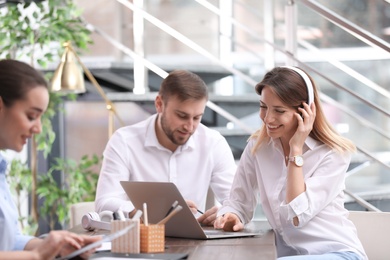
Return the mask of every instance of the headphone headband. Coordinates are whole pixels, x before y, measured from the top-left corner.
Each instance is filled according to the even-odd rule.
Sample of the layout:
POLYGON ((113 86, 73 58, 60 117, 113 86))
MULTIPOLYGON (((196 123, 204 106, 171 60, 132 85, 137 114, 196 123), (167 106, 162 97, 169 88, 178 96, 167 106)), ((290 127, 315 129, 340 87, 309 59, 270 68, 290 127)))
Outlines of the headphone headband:
POLYGON ((314 92, 312 83, 310 79, 306 73, 300 69, 296 67, 290 66, 282 66, 282 67, 290 69, 294 71, 300 75, 303 79, 306 85, 308 94, 308 105, 310 105, 313 101, 314 103, 314 92))

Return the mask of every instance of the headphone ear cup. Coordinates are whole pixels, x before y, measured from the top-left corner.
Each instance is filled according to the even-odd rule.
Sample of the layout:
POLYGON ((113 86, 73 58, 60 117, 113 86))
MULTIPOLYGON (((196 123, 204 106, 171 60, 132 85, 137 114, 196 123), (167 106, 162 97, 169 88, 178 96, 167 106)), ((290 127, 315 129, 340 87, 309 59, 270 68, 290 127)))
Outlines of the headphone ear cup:
POLYGON ((95 212, 88 212, 87 214, 82 217, 82 222, 81 220, 82 226, 83 228, 90 231, 92 231, 96 228, 93 225, 94 221, 100 221, 100 215, 95 212))
POLYGON ((103 211, 99 213, 99 217, 101 221, 106 222, 111 222, 113 219, 113 212, 109 211, 103 211))

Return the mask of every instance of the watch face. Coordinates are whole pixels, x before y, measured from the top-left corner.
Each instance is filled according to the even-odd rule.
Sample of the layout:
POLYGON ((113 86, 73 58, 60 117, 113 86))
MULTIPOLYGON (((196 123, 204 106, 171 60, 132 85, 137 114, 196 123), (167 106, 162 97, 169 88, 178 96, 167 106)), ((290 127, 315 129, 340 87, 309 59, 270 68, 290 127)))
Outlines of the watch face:
POLYGON ((295 156, 295 164, 298 166, 303 166, 303 157, 299 156, 295 156))

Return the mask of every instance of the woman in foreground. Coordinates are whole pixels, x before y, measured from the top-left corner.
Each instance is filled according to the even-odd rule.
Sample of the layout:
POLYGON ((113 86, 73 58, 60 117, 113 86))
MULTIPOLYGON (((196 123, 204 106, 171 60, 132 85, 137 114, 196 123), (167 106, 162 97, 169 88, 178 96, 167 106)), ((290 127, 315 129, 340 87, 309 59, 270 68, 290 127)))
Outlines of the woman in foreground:
MULTIPOLYGON (((41 131, 41 116, 47 108, 49 101, 49 96, 47 83, 40 73, 30 66, 22 62, 14 60, 0 60, 0 150, 11 150, 20 152, 28 139, 41 131)), ((53 259, 58 255, 66 255, 86 245, 101 239, 101 237, 82 236, 66 231, 51 231, 45 239, 36 238, 22 235, 18 227, 18 214, 12 199, 5 175, 7 166, 7 163, 0 153, 0 259, 31 259, 44 260, 53 259)), ((93 250, 82 255, 83 258, 88 258, 93 250)))

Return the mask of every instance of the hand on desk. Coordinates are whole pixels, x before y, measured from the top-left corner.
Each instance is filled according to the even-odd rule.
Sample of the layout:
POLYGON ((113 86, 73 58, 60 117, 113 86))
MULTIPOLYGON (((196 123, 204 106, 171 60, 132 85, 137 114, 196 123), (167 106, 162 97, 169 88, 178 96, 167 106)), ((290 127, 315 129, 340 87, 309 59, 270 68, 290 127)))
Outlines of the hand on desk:
POLYGON ((218 229, 222 229, 225 231, 239 231, 245 228, 244 227, 243 223, 240 220, 236 214, 232 213, 227 213, 222 216, 219 216, 216 220, 214 224, 214 228, 218 229))

